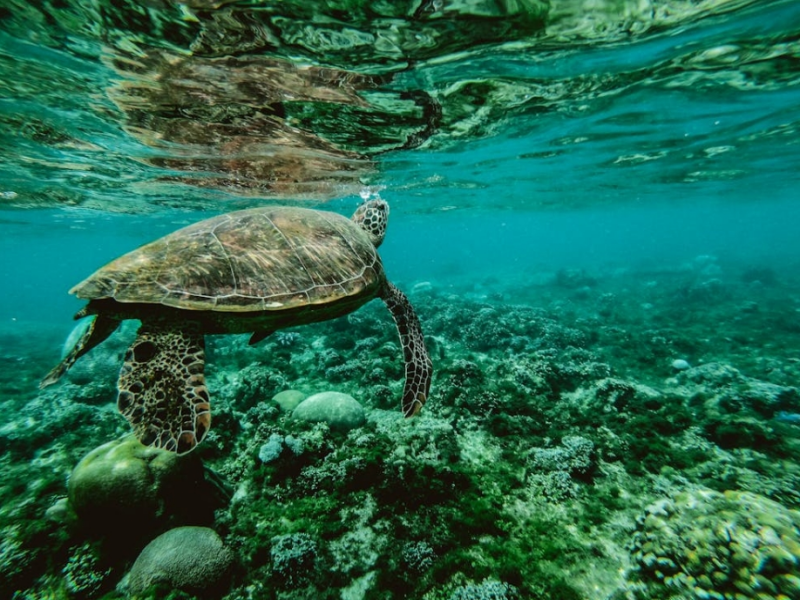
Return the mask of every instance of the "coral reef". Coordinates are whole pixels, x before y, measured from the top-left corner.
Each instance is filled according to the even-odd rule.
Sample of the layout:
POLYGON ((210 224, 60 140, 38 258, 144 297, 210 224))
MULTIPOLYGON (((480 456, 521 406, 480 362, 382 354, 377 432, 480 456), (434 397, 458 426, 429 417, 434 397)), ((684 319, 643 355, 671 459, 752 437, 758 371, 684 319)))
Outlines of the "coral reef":
POLYGON ((127 590, 134 596, 142 595, 151 588, 160 586, 168 590, 180 590, 205 598, 221 595, 229 581, 234 557, 213 529, 202 527, 180 527, 169 530, 157 537, 144 548, 134 563, 127 579, 127 590))
POLYGON ((62 571, 64 582, 64 589, 70 597, 94 597, 106 587, 107 589, 112 569, 101 564, 96 549, 87 543, 73 549, 67 562, 62 571))
POLYGON ((308 422, 323 422, 335 430, 346 431, 362 425, 364 421, 364 408, 350 395, 337 392, 321 392, 308 397, 296 406, 292 414, 292 418, 308 422))
MULTIPOLYGON (((663 598, 795 598, 800 498, 800 366, 795 357, 800 328, 789 326, 798 309, 778 286, 759 286, 727 275, 717 261, 704 259, 665 272, 613 275, 591 272, 545 277, 504 290, 502 281, 454 292, 431 283, 407 287, 422 319, 436 369, 431 398, 419 416, 405 420, 397 404, 403 377, 394 325, 377 303, 337 321, 305 326, 251 347, 246 336, 208 336, 208 383, 214 390, 214 427, 194 453, 162 471, 160 461, 175 460, 115 438, 127 428, 97 387, 83 392, 71 381, 37 394, 25 391, 1 401, 8 419, 0 428, 4 477, 0 484, 0 575, 16 598, 69 597, 121 600, 127 591, 114 588, 144 546, 166 530, 181 525, 213 526, 238 566, 224 581, 224 600, 407 598, 442 600, 480 598, 659 600, 663 598), (358 409, 344 427, 302 418, 301 401, 326 388, 358 409), (723 282, 718 295, 700 300, 690 288, 715 278, 723 282), (135 511, 124 518, 102 518, 107 507, 123 510, 130 503, 135 511), (97 462, 94 476, 80 460, 89 451, 97 462), (742 311, 749 301, 757 301, 760 310, 742 311), (716 334, 719 322, 727 323, 724 337, 716 334)), ((190 598, 202 591, 165 582, 141 592, 145 597, 190 598)), ((53 360, 31 347, 33 359, 17 377, 35 382, 53 360)), ((104 366, 113 362, 101 346, 88 364, 110 378, 104 366)))
POLYGON ((271 539, 270 553, 273 572, 286 584, 291 587, 308 578, 310 570, 313 569, 317 554, 317 545, 310 535, 302 533, 295 533, 276 536, 271 539))
POLYGON ((705 489, 690 489, 660 500, 649 506, 638 522, 637 532, 634 536, 632 557, 636 568, 631 579, 644 585, 635 593, 635 598, 663 598, 675 596, 724 600, 730 598, 742 599, 795 598, 800 596, 800 513, 754 493, 739 491, 717 492, 705 489))
POLYGON ((509 600, 515 597, 513 586, 494 580, 487 579, 479 584, 469 584, 461 586, 454 591, 449 600, 509 600))
POLYGON ((68 486, 69 504, 83 526, 100 535, 116 537, 122 535, 133 537, 153 531, 159 524, 172 519, 186 519, 200 521, 210 518, 211 501, 196 500, 208 492, 200 459, 196 456, 183 456, 142 445, 130 434, 107 443, 88 453, 76 466, 69 477, 68 486))
POLYGON ((284 390, 273 396, 272 400, 280 406, 281 410, 288 412, 293 411, 307 396, 303 392, 296 390, 284 390))

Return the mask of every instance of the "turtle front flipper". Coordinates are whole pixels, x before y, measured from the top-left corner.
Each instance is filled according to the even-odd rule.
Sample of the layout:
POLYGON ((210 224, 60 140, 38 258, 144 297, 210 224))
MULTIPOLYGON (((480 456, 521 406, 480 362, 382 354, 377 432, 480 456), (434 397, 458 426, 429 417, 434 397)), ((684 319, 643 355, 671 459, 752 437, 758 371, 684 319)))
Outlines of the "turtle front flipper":
POLYGON ((204 338, 198 326, 184 322, 171 323, 164 320, 143 320, 136 339, 127 350, 119 378, 118 408, 131 424, 137 438, 144 444, 183 454, 190 451, 203 439, 210 426, 210 411, 209 396, 204 377, 204 338))
POLYGON ((268 337, 273 333, 273 330, 260 330, 253 333, 248 343, 249 347, 255 345, 262 341, 268 337))
POLYGON ((428 398, 431 384, 432 366, 425 344, 421 326, 414 310, 404 293, 387 281, 381 296, 395 320, 404 354, 405 366, 405 382, 402 400, 402 412, 408 418, 418 413, 428 398))
MULTIPOLYGON (((39 388, 43 389, 57 382, 72 366, 78 359, 110 336, 117 328, 122 320, 118 318, 100 313, 91 321, 82 335, 60 363, 49 372, 39 384, 39 388)), ((86 316, 86 309, 82 309, 74 318, 78 319, 86 316)))

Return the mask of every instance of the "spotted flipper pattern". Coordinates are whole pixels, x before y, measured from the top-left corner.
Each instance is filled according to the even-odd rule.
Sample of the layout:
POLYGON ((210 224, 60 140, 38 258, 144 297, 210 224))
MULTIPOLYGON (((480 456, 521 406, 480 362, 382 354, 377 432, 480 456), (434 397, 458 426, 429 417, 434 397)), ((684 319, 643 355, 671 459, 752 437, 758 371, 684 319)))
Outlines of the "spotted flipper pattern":
POLYGON ((414 416, 420 411, 427 399, 430 391, 432 372, 432 364, 424 342, 421 326, 414 310, 404 293, 388 281, 381 296, 395 320, 403 351, 405 363, 405 382, 401 405, 403 413, 406 417, 414 416))
POLYGON ((137 438, 144 444, 183 454, 189 452, 203 439, 210 426, 210 403, 204 376, 204 338, 198 327, 186 322, 145 321, 139 329, 137 337, 126 352, 118 383, 118 408, 131 424, 137 438))

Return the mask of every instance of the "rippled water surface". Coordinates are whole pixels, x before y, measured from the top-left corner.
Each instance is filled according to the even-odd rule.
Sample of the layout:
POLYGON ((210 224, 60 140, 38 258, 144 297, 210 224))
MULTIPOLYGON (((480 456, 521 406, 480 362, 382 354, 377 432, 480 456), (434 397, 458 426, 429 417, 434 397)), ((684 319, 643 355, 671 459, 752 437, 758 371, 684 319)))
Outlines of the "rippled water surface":
POLYGON ((729 200, 789 197, 797 184, 798 58, 797 26, 800 9, 794 1, 674 1, 344 2, 174 2, 5 2, 1 14, 2 156, 3 204, 9 207, 80 206, 117 212, 150 213, 173 207, 219 209, 270 199, 333 199, 358 193, 362 185, 386 186, 410 212, 499 206, 519 209, 712 198, 729 200))

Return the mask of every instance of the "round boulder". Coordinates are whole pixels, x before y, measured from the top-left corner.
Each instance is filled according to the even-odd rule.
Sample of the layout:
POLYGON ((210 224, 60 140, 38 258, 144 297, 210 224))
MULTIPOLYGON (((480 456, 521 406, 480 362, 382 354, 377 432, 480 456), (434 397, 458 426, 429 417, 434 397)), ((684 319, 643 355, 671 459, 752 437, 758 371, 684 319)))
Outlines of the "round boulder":
POLYGON ((306 394, 297 390, 285 390, 275 394, 272 399, 276 402, 283 412, 291 412, 306 398, 306 394))
POLYGON ((70 506, 81 522, 101 534, 118 533, 127 528, 142 535, 162 518, 189 506, 193 510, 201 505, 194 498, 202 495, 199 490, 205 484, 202 464, 197 456, 181 456, 159 449, 143 446, 134 436, 130 435, 107 443, 93 450, 83 458, 73 470, 68 481, 68 494, 70 506))
POLYGON ((183 591, 201 597, 219 596, 228 585, 233 566, 233 554, 223 543, 218 534, 210 528, 188 526, 171 529, 157 537, 144 548, 131 569, 127 582, 128 592, 133 596, 140 595, 153 586, 162 586, 166 589, 183 591))
POLYGON ((300 403, 293 412, 293 418, 309 422, 326 422, 333 430, 346 431, 361 426, 365 420, 364 408, 352 396, 342 393, 329 391, 312 395, 300 403))

